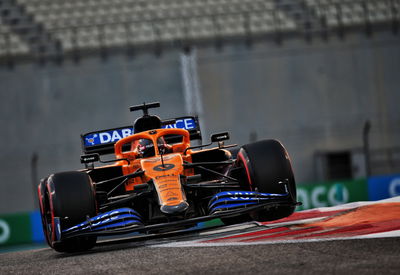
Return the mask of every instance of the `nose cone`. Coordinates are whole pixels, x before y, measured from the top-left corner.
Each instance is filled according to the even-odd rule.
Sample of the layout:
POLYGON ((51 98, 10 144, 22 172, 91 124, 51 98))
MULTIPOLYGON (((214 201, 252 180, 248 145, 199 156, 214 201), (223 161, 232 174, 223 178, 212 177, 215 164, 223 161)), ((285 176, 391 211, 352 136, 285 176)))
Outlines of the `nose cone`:
POLYGON ((188 203, 184 201, 176 205, 164 205, 160 207, 161 212, 162 212, 169 215, 180 214, 187 210, 189 206, 189 204, 188 203))

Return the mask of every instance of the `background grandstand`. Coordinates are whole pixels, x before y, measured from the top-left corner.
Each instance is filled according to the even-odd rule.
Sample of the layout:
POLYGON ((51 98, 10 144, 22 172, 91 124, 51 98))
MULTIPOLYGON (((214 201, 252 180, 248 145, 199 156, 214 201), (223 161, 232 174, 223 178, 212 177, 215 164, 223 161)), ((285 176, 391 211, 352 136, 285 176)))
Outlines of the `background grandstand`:
POLYGON ((279 44, 286 38, 292 36, 302 36, 309 42, 316 36, 326 40, 334 34, 344 39, 346 32, 352 29, 362 30, 369 36, 383 27, 390 28, 394 34, 398 32, 400 4, 398 0, 173 0, 169 1, 155 0, 90 0, 86 1, 76 0, 69 1, 57 0, 1 0, 0 7, 2 23, 0 31, 1 35, 1 54, 9 64, 15 59, 23 57, 35 57, 41 61, 50 60, 60 61, 70 54, 76 59, 90 52, 98 51, 104 59, 110 50, 122 49, 130 55, 137 50, 152 50, 159 56, 164 48, 179 48, 186 52, 193 47, 212 43, 219 49, 225 42, 243 40, 249 46, 256 40, 272 39, 279 44))

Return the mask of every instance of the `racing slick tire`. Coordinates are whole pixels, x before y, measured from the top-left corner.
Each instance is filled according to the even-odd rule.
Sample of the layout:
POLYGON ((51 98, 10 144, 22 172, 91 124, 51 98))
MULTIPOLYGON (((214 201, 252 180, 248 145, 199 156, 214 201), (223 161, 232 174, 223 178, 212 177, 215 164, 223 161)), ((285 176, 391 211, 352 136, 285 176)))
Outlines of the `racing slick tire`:
MULTIPOLYGON (((286 182, 289 195, 287 203, 296 203, 296 185, 289 155, 283 145, 277 140, 272 139, 270 140, 264 140, 248 144, 242 146, 237 156, 238 165, 243 166, 246 176, 241 185, 249 190, 256 191, 263 193, 286 193, 284 181, 286 182)), ((295 205, 282 205, 272 209, 259 211, 251 213, 251 217, 255 220, 260 222, 274 220, 286 217, 292 214, 295 209, 295 205)))
POLYGON ((85 221, 88 217, 92 217, 96 215, 96 201, 92 183, 89 177, 86 173, 77 171, 56 173, 41 181, 38 188, 40 208, 42 219, 43 228, 47 243, 55 250, 59 252, 76 252, 88 250, 96 244, 97 237, 90 236, 76 237, 57 241, 56 234, 56 228, 55 217, 60 218, 60 231, 85 221))

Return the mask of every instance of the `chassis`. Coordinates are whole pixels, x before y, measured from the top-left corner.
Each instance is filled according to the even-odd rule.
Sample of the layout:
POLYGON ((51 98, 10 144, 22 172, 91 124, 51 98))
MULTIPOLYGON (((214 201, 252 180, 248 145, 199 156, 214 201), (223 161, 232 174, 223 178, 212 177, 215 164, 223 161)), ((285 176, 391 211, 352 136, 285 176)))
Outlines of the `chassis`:
POLYGON ((131 107, 131 111, 142 110, 144 115, 135 121, 132 133, 123 128, 118 128, 82 135, 84 154, 80 161, 85 164, 85 170, 56 173, 42 179, 38 187, 39 201, 44 233, 49 246, 59 252, 70 252, 83 251, 91 248, 95 245, 98 236, 116 235, 136 232, 145 234, 179 230, 194 226, 199 222, 219 218, 226 224, 230 224, 252 220, 261 221, 275 220, 291 215, 297 206, 295 181, 288 153, 278 140, 264 140, 244 145, 237 149, 232 145, 225 145, 224 141, 230 138, 228 132, 211 135, 211 143, 203 145, 191 146, 191 141, 202 138, 197 118, 189 117, 190 127, 179 127, 179 119, 162 121, 156 116, 147 114, 149 108, 159 107, 159 103, 144 104, 131 107), (101 154, 115 153, 115 159, 106 161, 99 158, 101 154), (93 167, 95 162, 107 163, 105 166, 93 167), (140 149, 145 148, 151 155, 145 155, 140 149), (215 148, 202 149, 213 144, 218 144, 215 148), (142 145, 141 141, 147 141, 147 145, 142 145))

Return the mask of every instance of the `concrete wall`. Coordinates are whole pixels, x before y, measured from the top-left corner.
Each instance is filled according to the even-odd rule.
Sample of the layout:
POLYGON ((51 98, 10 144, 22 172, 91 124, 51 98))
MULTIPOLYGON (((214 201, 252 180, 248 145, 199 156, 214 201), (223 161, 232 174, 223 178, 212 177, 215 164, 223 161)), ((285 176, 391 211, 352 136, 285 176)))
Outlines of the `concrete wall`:
POLYGON ((238 47, 227 48, 223 53, 207 52, 199 57, 199 71, 205 109, 205 120, 209 131, 224 129, 231 130, 233 140, 239 143, 248 142, 250 138, 249 132, 256 131, 258 139, 277 138, 286 146, 292 158, 298 181, 308 181, 315 180, 316 174, 313 156, 316 150, 342 150, 362 147, 362 130, 365 120, 371 120, 371 148, 386 148, 400 145, 400 42, 399 38, 384 34, 372 39, 359 35, 348 36, 344 42, 332 39, 327 43, 317 41, 308 45, 301 41, 292 41, 278 48, 270 45, 255 45, 252 50, 238 47))
POLYGON ((0 125, 1 132, 0 153, 0 212, 29 210, 38 207, 32 192, 31 158, 36 152, 38 156, 38 179, 55 172, 83 168, 78 159, 81 153, 80 133, 128 125, 132 124, 137 115, 129 112, 129 106, 140 103, 159 100, 164 108, 157 111, 162 117, 168 118, 184 114, 185 110, 182 92, 178 53, 173 53, 161 59, 156 59, 151 55, 139 57, 131 61, 126 60, 124 56, 115 56, 104 63, 96 57, 82 60, 80 64, 67 63, 60 67, 53 65, 42 67, 32 64, 18 66, 12 71, 3 68, 0 74, 1 116, 0 125))
MULTIPOLYGON (((248 143, 251 131, 257 133, 257 139, 268 138, 278 138, 285 144, 292 157, 298 181, 309 181, 315 178, 313 155, 316 150, 329 150, 361 147, 362 125, 367 118, 372 122, 371 146, 376 147, 400 146, 400 113, 397 105, 400 101, 400 39, 389 34, 381 34, 370 39, 360 36, 350 36, 344 41, 315 42, 307 45, 303 40, 286 42, 282 47, 267 43, 255 45, 250 49, 240 45, 227 46, 219 53, 214 48, 198 49, 198 68, 204 112, 205 137, 213 132, 231 130, 232 141, 240 144, 248 143)), ((178 52, 169 52, 159 58, 149 55, 136 56, 132 61, 121 55, 110 56, 105 62, 96 57, 85 58, 78 65, 67 61, 62 66, 53 65, 39 66, 35 64, 18 65, 13 71, 0 67, 0 213, 31 210, 37 207, 34 197, 31 163, 34 153, 38 155, 38 179, 54 172, 81 168, 79 157, 81 153, 79 134, 83 132, 120 126, 132 123, 134 116, 128 110, 128 106, 146 101, 160 101, 163 107, 156 112, 163 117, 172 117, 185 114, 183 91, 178 52)))

